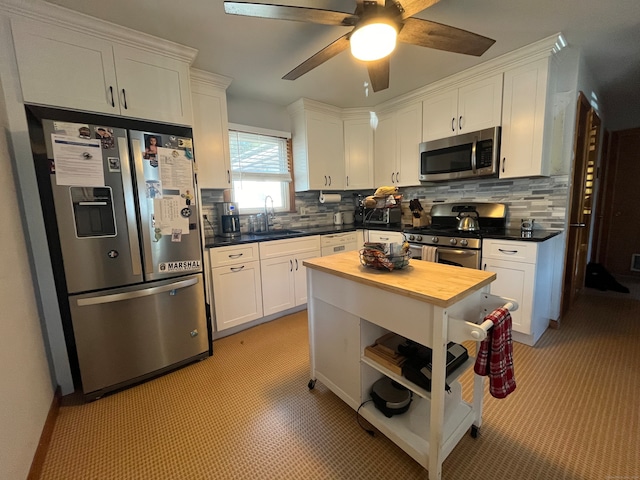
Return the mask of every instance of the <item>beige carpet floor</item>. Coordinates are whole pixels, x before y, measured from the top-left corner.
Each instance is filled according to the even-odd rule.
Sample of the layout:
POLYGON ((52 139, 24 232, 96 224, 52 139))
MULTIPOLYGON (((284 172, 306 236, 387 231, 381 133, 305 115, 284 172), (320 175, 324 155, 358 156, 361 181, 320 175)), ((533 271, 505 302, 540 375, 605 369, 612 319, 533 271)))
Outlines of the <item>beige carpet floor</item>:
MULTIPOLYGON (((85 405, 65 396, 40 478, 44 479, 427 479, 427 471, 382 435, 369 436, 356 422, 355 413, 318 381, 314 390, 308 390, 309 370, 306 312, 300 312, 214 342, 214 357, 85 405)), ((548 330, 534 348, 515 343, 516 391, 506 399, 496 400, 486 392, 483 425, 477 440, 466 435, 443 464, 443 478, 451 480, 491 479, 524 480, 557 479, 575 480, 640 479, 640 288, 635 284, 632 294, 624 296, 587 290, 557 330, 548 330)), ((461 379, 466 397, 471 389, 472 373, 467 371, 461 379)))

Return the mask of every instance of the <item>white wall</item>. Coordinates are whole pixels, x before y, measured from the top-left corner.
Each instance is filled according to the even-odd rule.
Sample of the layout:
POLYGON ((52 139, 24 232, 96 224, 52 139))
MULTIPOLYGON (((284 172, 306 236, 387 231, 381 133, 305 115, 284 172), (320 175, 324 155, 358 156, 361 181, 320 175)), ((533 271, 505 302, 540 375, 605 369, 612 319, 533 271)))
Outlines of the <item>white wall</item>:
POLYGON ((290 118, 286 110, 286 106, 282 106, 255 100, 232 97, 228 95, 227 100, 228 118, 230 123, 263 128, 268 129, 287 132, 291 132, 291 125, 290 118))
MULTIPOLYGON (((18 206, 19 198, 15 188, 14 173, 7 140, 8 124, 3 104, 0 111, 0 202, 2 206, 0 236, 0 302, 2 310, 0 318, 0 416, 0 478, 9 480, 26 478, 52 401, 54 389, 51 382, 35 296, 25 239, 18 206)), ((4 97, 0 84, 0 98, 4 97)))

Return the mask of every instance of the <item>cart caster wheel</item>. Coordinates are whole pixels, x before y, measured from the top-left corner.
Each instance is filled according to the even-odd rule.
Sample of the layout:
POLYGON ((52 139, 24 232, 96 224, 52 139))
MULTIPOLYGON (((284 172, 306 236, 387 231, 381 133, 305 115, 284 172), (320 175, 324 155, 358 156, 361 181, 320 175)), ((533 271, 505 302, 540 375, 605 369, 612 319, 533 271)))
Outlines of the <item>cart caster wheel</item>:
POLYGON ((479 427, 472 425, 471 428, 470 434, 472 438, 477 438, 479 433, 479 427))
POLYGON ((311 379, 308 383, 308 389, 310 390, 314 389, 316 382, 316 380, 315 379, 311 379))

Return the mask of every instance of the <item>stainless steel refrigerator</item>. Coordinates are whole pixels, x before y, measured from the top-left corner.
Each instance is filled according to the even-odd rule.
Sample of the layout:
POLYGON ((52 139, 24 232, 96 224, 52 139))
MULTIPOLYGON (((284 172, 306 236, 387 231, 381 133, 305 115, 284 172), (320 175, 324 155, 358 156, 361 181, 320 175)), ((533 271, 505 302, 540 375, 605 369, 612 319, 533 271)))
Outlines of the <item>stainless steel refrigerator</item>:
POLYGON ((144 380, 211 354, 210 331, 206 314, 197 192, 194 173, 194 154, 190 128, 139 122, 133 120, 28 106, 29 129, 66 341, 76 383, 87 399, 99 398, 103 394, 144 380))

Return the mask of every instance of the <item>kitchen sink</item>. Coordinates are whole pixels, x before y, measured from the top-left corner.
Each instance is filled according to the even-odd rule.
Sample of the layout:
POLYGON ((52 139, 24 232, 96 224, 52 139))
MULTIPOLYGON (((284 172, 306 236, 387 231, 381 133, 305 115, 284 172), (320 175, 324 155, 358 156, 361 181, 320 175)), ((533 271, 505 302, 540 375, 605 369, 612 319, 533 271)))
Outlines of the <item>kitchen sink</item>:
POLYGON ((305 232, 297 230, 281 229, 274 230, 261 232, 254 232, 253 234, 256 236, 267 237, 284 236, 293 235, 297 235, 305 232))

